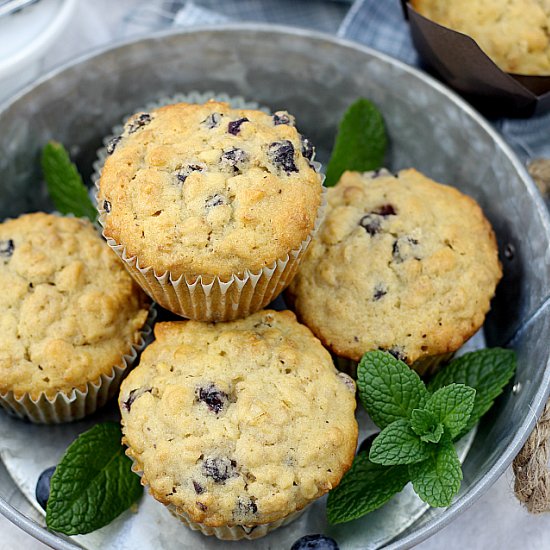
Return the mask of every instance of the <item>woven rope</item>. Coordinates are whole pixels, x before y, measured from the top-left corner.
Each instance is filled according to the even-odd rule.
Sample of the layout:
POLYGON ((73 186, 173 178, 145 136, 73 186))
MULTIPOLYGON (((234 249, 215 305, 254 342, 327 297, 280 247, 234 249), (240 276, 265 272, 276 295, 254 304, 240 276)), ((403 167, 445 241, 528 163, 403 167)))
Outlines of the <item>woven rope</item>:
POLYGON ((515 477, 514 492, 519 501, 524 504, 530 513, 537 514, 550 511, 550 470, 548 466, 548 461, 550 454, 550 400, 546 405, 543 413, 524 446, 513 462, 513 469, 515 477))
MULTIPOLYGON (((550 455, 550 401, 549 399, 539 420, 524 446, 513 462, 513 469, 515 477, 514 492, 519 501, 524 504, 530 513, 537 514, 550 511, 550 471, 548 463, 550 455)), ((529 172, 537 184, 546 200, 550 200, 550 159, 535 159, 528 167, 529 172)))

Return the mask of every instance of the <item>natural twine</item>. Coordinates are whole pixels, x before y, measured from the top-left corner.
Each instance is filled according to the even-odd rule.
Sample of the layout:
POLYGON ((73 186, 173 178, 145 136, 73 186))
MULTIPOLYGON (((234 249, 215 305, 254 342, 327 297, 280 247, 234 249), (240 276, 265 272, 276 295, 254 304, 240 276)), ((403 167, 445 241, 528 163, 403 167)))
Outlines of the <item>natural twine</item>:
POLYGON ((524 504, 529 512, 535 514, 550 511, 550 470, 548 466, 548 461, 550 454, 550 399, 546 405, 542 415, 522 449, 513 462, 513 469, 515 477, 514 492, 519 501, 524 504))
MULTIPOLYGON (((533 431, 512 464, 515 477, 514 492, 519 501, 524 504, 530 513, 537 514, 550 511, 550 471, 548 462, 550 455, 550 400, 549 400, 533 431)), ((550 200, 550 159, 536 159, 529 164, 528 168, 529 172, 537 184, 547 202, 550 200)))

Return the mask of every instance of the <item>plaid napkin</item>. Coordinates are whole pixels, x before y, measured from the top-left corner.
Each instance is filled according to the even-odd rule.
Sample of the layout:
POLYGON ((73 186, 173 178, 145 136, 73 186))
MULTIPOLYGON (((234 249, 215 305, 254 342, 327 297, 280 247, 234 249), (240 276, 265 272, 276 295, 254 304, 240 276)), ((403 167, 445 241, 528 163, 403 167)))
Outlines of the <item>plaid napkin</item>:
MULTIPOLYGON (((399 0, 357 0, 351 5, 345 0, 334 1, 318 0, 226 0, 222 3, 217 0, 200 0, 196 2, 189 1, 179 10, 174 19, 174 24, 184 26, 227 22, 233 20, 279 23, 310 28, 335 34, 341 37, 356 41, 397 58, 411 65, 420 66, 420 60, 411 40, 408 24, 404 18, 399 0)), ((540 157, 550 158, 550 112, 548 114, 528 119, 500 119, 491 121, 525 163, 540 157)))

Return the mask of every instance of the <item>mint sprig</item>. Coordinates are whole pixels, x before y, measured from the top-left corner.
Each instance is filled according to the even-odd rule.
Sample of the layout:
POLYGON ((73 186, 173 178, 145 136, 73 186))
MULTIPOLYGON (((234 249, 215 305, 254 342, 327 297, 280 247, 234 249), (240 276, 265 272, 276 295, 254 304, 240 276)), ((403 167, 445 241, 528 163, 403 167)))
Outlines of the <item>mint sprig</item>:
POLYGON ((422 441, 432 443, 438 443, 444 431, 444 427, 442 423, 438 422, 435 416, 427 410, 423 409, 414 409, 411 414, 410 425, 415 434, 419 436, 422 441))
POLYGON ((371 462, 366 452, 362 452, 357 455, 350 470, 344 476, 337 488, 329 493, 327 505, 328 520, 332 525, 356 519, 380 507, 387 502, 397 493, 403 489, 410 479, 407 466, 382 466, 371 462))
POLYGON ((373 442, 370 452, 369 457, 372 462, 383 465, 405 465, 420 462, 430 457, 430 446, 418 436, 413 429, 409 420, 402 418, 392 423, 384 429, 382 431, 373 442))
POLYGON ((358 367, 358 386, 360 398, 370 416, 382 430, 373 443, 368 457, 365 452, 357 455, 351 469, 345 474, 340 485, 329 494, 327 513, 330 523, 350 521, 378 508, 384 504, 410 481, 419 497, 431 506, 438 507, 449 506, 460 488, 462 477, 461 465, 453 443, 475 424, 490 407, 512 377, 516 367, 515 352, 497 348, 469 353, 453 361, 434 378, 427 388, 417 374, 405 364, 386 352, 376 351, 365 353, 358 367))
POLYGON ((349 107, 341 120, 330 160, 327 168, 325 185, 329 187, 336 184, 345 170, 352 170, 361 172, 378 169, 383 166, 387 145, 387 137, 383 118, 380 112, 373 103, 366 99, 360 98, 349 107))
POLYGON ((121 441, 122 434, 119 424, 112 422, 106 422, 95 426, 81 435, 69 446, 51 479, 50 492, 46 512, 46 523, 49 529, 69 535, 88 533, 108 524, 139 499, 143 491, 139 477, 131 471, 131 460, 125 456, 121 441))
POLYGON ((444 437, 438 445, 432 445, 429 459, 422 462, 408 466, 408 472, 415 491, 422 500, 433 507, 446 507, 450 505, 453 497, 459 491, 462 478, 461 464, 450 437, 444 437))
POLYGON ((433 392, 452 383, 464 384, 476 390, 473 408, 466 424, 456 438, 461 437, 471 430, 493 405, 495 399, 501 394, 503 389, 513 377, 516 369, 516 356, 513 350, 498 348, 491 348, 467 353, 456 359, 438 373, 430 382, 428 386, 429 391, 433 392))
POLYGON ((71 161, 69 156, 63 145, 54 141, 50 141, 43 148, 41 160, 42 168, 49 194, 57 210, 63 214, 72 214, 78 217, 88 217, 93 223, 97 216, 97 211, 89 196, 88 191, 76 167, 71 161))
POLYGON ((396 359, 390 353, 379 351, 373 351, 365 354, 361 360, 357 372, 357 383, 360 399, 372 419, 380 428, 384 428, 393 422, 402 418, 409 419, 413 410, 419 408, 423 408, 429 397, 429 393, 418 374, 396 359))

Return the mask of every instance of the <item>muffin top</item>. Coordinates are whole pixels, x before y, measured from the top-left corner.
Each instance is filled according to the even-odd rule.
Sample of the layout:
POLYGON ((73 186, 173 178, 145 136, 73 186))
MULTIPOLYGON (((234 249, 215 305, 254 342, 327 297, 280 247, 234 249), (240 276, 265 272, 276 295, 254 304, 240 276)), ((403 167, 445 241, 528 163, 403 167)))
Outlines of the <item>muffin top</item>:
POLYGON ((471 36, 485 53, 502 69, 507 72, 529 75, 550 75, 550 0, 412 0, 412 5, 424 16, 444 26, 471 36))
POLYGON ((489 223, 474 200, 451 187, 436 183, 412 168, 393 175, 386 170, 368 173, 345 172, 337 185, 328 191, 328 209, 326 221, 312 242, 296 277, 289 288, 289 297, 294 303, 299 318, 337 355, 358 361, 366 351, 380 349, 389 351, 410 365, 418 359, 454 351, 482 325, 501 272, 495 236, 489 223))
POLYGON ((99 202, 105 234, 126 247, 128 255, 138 257, 140 266, 153 267, 158 275, 170 271, 174 279, 184 273, 189 280, 197 276, 229 278, 233 274, 243 274, 244 270, 258 271, 298 248, 313 230, 321 198, 320 177, 310 164, 314 147, 295 130, 293 117, 282 111, 272 116, 259 111, 232 109, 225 103, 209 102, 203 105, 181 103, 134 115, 126 124, 124 134, 110 144, 111 155, 106 161, 100 180, 99 202))
POLYGON ((0 394, 12 390, 17 398, 27 392, 36 400, 42 392, 51 398, 60 391, 68 395, 73 388, 84 389, 87 382, 96 380, 103 374, 111 373, 113 366, 120 365, 122 356, 131 350, 131 344, 139 342, 139 331, 148 317, 148 301, 116 256, 103 241, 89 221, 34 212, 0 224, 0 288, 4 289, 0 296, 0 394))
POLYGON ((357 441, 355 386, 351 378, 335 369, 329 354, 305 326, 299 324, 291 312, 260 311, 243 320, 214 324, 187 321, 156 324, 156 341, 144 350, 140 364, 123 383, 119 400, 127 454, 134 459, 154 497, 165 504, 171 504, 195 521, 211 526, 236 525, 256 525, 275 521, 299 509, 336 486, 352 463, 357 441))

